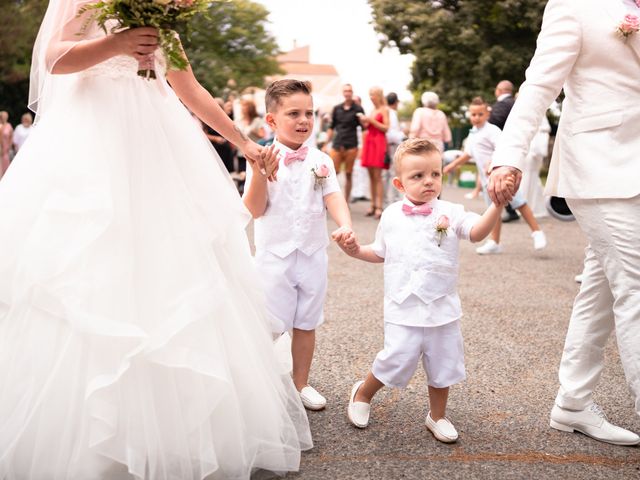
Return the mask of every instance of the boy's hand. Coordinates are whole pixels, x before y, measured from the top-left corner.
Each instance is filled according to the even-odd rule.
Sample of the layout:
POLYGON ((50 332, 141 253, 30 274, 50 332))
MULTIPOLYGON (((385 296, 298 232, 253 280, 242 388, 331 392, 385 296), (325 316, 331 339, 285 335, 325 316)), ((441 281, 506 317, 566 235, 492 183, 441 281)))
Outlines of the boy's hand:
POLYGON ((357 254, 360 248, 360 246, 358 242, 354 232, 349 229, 345 229, 343 232, 337 233, 342 229, 339 229, 333 232, 332 237, 337 243, 340 248, 346 253, 351 256, 357 254))
POLYGON ((337 242, 340 243, 348 236, 353 234, 353 232, 351 228, 346 226, 342 226, 333 231, 331 235, 332 239, 337 242))

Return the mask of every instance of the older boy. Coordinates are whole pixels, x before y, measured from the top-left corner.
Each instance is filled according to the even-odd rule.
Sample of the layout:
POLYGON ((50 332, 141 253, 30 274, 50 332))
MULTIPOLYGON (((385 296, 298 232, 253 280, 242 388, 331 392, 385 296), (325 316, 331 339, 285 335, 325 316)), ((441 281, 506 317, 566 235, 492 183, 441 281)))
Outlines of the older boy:
POLYGON ((312 133, 314 116, 310 85, 306 82, 287 79, 273 82, 266 91, 266 121, 275 134, 274 144, 264 153, 267 158, 276 153, 278 161, 277 182, 268 182, 255 163, 247 178, 248 187, 244 195, 244 202, 255 219, 256 262, 264 281, 268 309, 276 332, 292 331, 293 380, 305 407, 311 410, 320 410, 326 406, 326 399, 308 384, 309 375, 315 344, 315 330, 323 321, 323 307, 327 285, 327 257, 326 248, 329 242, 326 221, 326 209, 339 227, 333 234, 336 238, 351 234, 351 220, 348 206, 340 190, 331 158, 317 149, 303 145, 312 133))

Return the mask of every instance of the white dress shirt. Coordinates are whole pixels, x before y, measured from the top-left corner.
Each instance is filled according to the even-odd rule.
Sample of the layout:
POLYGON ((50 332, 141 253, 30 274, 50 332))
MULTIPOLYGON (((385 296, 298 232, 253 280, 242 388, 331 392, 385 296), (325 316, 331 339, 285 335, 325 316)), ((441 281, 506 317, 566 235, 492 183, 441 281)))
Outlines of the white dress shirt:
MULTIPOLYGON (((256 249, 263 249, 283 258, 298 249, 308 256, 329 244, 324 196, 341 191, 331 158, 316 148, 310 147, 304 161, 295 161, 286 167, 284 163, 285 154, 293 150, 275 140, 276 147, 280 152, 279 168, 276 181, 267 183, 268 195, 267 208, 262 216, 255 220, 254 232, 256 249), (319 185, 312 170, 324 164, 329 170, 329 176, 319 185)), ((250 187, 252 170, 247 168, 246 192, 250 187)))
POLYGON ((491 162, 497 143, 502 133, 499 127, 487 121, 481 128, 473 127, 470 131, 465 144, 465 153, 468 153, 474 160, 480 176, 482 185, 487 185, 487 179, 486 171, 491 162))
POLYGON ((468 239, 471 230, 480 217, 477 213, 465 212, 464 206, 436 199, 430 204, 434 211, 429 215, 406 215, 402 210, 403 203, 413 205, 407 198, 391 205, 383 212, 372 247, 375 254, 384 259, 385 318, 385 322, 408 326, 428 327, 442 325, 459 319, 462 315, 460 301, 456 290, 458 273, 458 261, 459 239, 468 239), (450 226, 439 247, 436 226, 442 215, 449 217, 450 226))
POLYGON ((400 127, 400 124, 398 118, 397 111, 389 107, 389 125, 388 129, 386 133, 386 137, 388 144, 394 145, 398 145, 404 140, 404 135, 400 127))

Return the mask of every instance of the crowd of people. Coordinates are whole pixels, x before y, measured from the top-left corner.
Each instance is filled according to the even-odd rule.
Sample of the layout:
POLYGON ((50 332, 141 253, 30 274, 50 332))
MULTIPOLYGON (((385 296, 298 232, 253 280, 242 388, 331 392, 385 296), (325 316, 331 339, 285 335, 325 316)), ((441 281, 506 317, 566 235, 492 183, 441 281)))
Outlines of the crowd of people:
POLYGON ((11 161, 24 143, 31 132, 33 127, 33 118, 31 113, 27 112, 22 115, 21 119, 21 123, 17 125, 14 129, 10 122, 9 113, 6 111, 0 111, 0 179, 8 168, 11 161))

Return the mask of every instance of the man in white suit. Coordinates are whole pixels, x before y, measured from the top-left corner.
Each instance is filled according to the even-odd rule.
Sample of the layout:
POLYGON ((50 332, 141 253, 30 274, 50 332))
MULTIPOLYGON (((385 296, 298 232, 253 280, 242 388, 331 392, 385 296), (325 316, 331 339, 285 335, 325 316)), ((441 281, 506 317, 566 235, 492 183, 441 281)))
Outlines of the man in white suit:
POLYGON ((528 148, 546 109, 564 87, 565 97, 545 193, 566 198, 568 204, 589 240, 584 267, 584 280, 575 301, 559 371, 560 388, 551 415, 551 427, 564 431, 579 431, 599 440, 620 445, 634 445, 640 443, 638 435, 608 422, 602 411, 592 400, 592 392, 598 382, 603 366, 603 351, 608 338, 615 328, 620 356, 628 384, 634 398, 636 412, 640 415, 640 180, 640 34, 635 27, 625 37, 618 28, 627 15, 640 16, 640 8, 634 0, 550 0, 546 8, 535 54, 528 69, 524 83, 505 127, 502 140, 494 154, 489 193, 494 200, 510 199, 513 194, 505 181, 510 177, 515 178, 517 189, 528 148))

